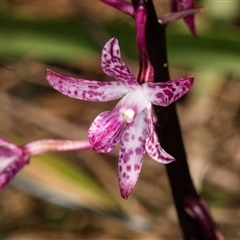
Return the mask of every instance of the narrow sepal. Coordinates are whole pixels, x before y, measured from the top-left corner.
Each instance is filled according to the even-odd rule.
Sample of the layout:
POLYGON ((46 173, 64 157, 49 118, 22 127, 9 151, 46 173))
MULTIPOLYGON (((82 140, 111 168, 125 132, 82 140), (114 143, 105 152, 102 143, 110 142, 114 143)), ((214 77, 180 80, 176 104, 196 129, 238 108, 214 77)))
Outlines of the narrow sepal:
POLYGON ((139 177, 143 161, 145 150, 145 145, 146 139, 148 132, 148 128, 146 116, 144 112, 141 112, 131 124, 127 124, 121 137, 120 144, 120 148, 118 165, 119 177, 119 183, 121 195, 126 200, 134 187, 139 177))
POLYGON ((132 85, 135 86, 138 84, 130 69, 126 66, 124 62, 121 61, 120 49, 118 44, 118 40, 115 38, 111 38, 105 45, 102 51, 101 65, 103 70, 106 74, 115 78, 126 85, 130 89, 132 85))
MULTIPOLYGON (((183 10, 194 9, 195 7, 194 0, 171 0, 171 6, 172 12, 185 11, 183 10)), ((184 17, 184 21, 185 21, 189 29, 193 35, 193 36, 197 36, 194 21, 194 16, 192 13, 192 15, 184 17)))
POLYGON ((99 101, 103 102, 112 100, 120 98, 129 91, 124 85, 119 82, 115 81, 103 82, 92 80, 88 80, 80 79, 63 75, 48 69, 46 71, 46 78, 52 87, 63 94, 73 98, 89 101, 99 101))
POLYGON ((192 85, 194 80, 194 77, 188 77, 182 78, 175 80, 170 81, 163 83, 153 83, 149 82, 142 85, 143 90, 149 101, 153 104, 161 106, 165 106, 164 107, 169 105, 180 98, 181 97, 186 93, 188 92, 192 85))
POLYGON ((149 131, 148 136, 146 142, 146 149, 149 156, 154 160, 160 163, 166 164, 170 163, 175 160, 174 157, 173 157, 164 150, 161 146, 153 123, 151 108, 151 106, 150 104, 146 110, 145 110, 147 117, 148 121, 149 131))

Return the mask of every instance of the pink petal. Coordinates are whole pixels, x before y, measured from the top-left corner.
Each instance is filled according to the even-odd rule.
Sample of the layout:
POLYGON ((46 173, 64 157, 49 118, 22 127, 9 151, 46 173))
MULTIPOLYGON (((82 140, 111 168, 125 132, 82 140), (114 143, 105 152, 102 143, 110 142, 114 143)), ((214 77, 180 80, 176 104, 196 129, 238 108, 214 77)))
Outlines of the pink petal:
POLYGON ((114 111, 109 111, 103 112, 97 116, 91 125, 88 131, 89 141, 94 151, 104 153, 112 151, 112 150, 118 142, 120 140, 121 134, 124 128, 125 124, 125 120, 123 116, 118 112, 120 111, 112 110, 114 111))
POLYGON ((147 152, 152 159, 160 163, 166 164, 171 162, 175 160, 172 156, 165 151, 161 146, 157 135, 156 132, 153 122, 151 110, 151 106, 150 106, 144 111, 146 111, 148 120, 149 132, 146 142, 146 148, 147 152))
POLYGON ((191 87, 193 83, 194 77, 184 77, 186 78, 182 78, 164 83, 153 83, 149 82, 142 85, 141 85, 146 96, 151 103, 156 105, 163 106, 165 106, 164 107, 169 105, 180 98, 181 97, 187 92, 188 92, 191 87))
POLYGON ((145 152, 145 146, 146 138, 148 134, 148 128, 146 116, 144 112, 141 112, 132 123, 126 125, 120 141, 120 147, 118 167, 119 175, 119 183, 121 195, 123 198, 127 199, 129 195, 134 187, 139 177, 143 161, 143 157, 145 152))
POLYGON ((20 171, 20 169, 24 167, 29 161, 28 155, 27 155, 23 152, 22 148, 15 145, 9 142, 4 139, 0 138, 0 190, 14 177, 16 173, 20 171))
POLYGON ((63 94, 73 98, 90 101, 100 101, 104 102, 120 98, 128 92, 128 89, 124 85, 117 81, 103 82, 92 80, 87 80, 70 77, 63 75, 47 69, 46 72, 46 78, 51 86, 55 89, 63 94))
POLYGON ((118 40, 115 38, 111 38, 105 45, 102 51, 101 63, 103 71, 108 75, 113 77, 115 78, 129 87, 138 85, 138 84, 130 69, 121 61, 120 49, 118 44, 118 40))

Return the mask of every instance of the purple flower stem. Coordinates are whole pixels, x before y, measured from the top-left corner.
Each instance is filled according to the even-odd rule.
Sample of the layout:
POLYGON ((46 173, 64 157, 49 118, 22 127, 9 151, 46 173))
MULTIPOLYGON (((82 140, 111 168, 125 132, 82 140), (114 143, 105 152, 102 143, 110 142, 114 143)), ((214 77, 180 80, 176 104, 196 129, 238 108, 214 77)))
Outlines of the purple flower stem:
MULTIPOLYGON (((194 196, 199 196, 198 195, 192 181, 190 174, 183 142, 175 104, 174 103, 167 107, 154 106, 154 107, 158 121, 156 125, 157 133, 161 144, 164 149, 176 159, 176 161, 166 165, 166 168, 179 220, 185 240, 213 240, 217 239, 215 232, 215 226, 211 217, 210 213, 204 212, 205 217, 201 218, 192 218, 185 210, 184 201, 189 195, 194 196), (203 226, 208 226, 208 229, 204 228, 203 226)), ((147 12, 146 40, 149 57, 154 69, 154 82, 164 82, 170 79, 168 68, 166 45, 166 38, 165 25, 161 25, 159 24, 152 0, 132 0, 132 2, 135 10, 139 4, 146 4, 147 12)))

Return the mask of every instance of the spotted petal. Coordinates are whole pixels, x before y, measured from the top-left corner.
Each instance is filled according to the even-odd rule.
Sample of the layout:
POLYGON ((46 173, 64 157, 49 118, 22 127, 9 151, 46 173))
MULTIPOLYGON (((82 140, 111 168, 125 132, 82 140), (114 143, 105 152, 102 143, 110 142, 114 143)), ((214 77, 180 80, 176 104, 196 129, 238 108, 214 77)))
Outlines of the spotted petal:
POLYGON ((91 125, 88 132, 89 141, 94 151, 104 153, 112 151, 115 146, 119 141, 124 127, 125 125, 125 120, 123 116, 118 111, 114 110, 112 111, 107 111, 103 112, 97 116, 91 125))
POLYGON ((186 78, 182 78, 164 83, 150 83, 152 82, 144 83, 142 86, 143 92, 144 90, 145 95, 151 103, 156 105, 163 106, 167 106, 175 101, 184 95, 189 90, 193 83, 194 77, 184 77, 186 78))
POLYGON ((111 38, 105 45, 102 51, 101 64, 103 70, 106 74, 115 78, 129 87, 133 86, 138 85, 138 84, 130 69, 121 61, 120 49, 118 44, 118 40, 115 38, 111 38))
POLYGON ((14 177, 17 172, 27 164, 28 164, 29 160, 28 156, 23 152, 22 148, 15 145, 9 142, 4 139, 0 138, 0 190, 14 177))
POLYGON ((107 82, 103 82, 92 80, 88 80, 80 79, 63 75, 47 69, 46 72, 46 78, 50 84, 55 89, 63 94, 73 98, 90 101, 99 101, 103 102, 112 100, 120 98, 124 95, 129 91, 121 82, 113 81, 107 82))
POLYGON ((166 164, 171 162, 175 160, 172 156, 165 151, 161 146, 157 135, 156 132, 153 122, 151 110, 151 105, 149 105, 147 109, 145 109, 147 116, 149 129, 149 133, 146 142, 146 149, 149 156, 156 161, 161 163, 166 164))
POLYGON ((119 181, 120 191, 123 198, 127 199, 129 195, 134 187, 139 177, 143 161, 143 157, 145 152, 145 144, 148 133, 148 128, 146 116, 145 112, 141 112, 132 123, 126 125, 120 141, 120 148, 118 165, 119 177, 119 181))

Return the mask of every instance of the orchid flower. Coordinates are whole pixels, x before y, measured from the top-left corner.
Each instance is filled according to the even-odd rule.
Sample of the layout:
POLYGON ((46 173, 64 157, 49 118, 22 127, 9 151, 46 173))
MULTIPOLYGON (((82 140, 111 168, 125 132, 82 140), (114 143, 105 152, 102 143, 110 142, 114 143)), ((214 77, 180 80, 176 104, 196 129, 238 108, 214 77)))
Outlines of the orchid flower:
POLYGON ((193 77, 188 77, 162 83, 145 82, 141 85, 139 84, 129 68, 121 61, 119 45, 117 38, 111 38, 105 45, 102 52, 101 65, 104 72, 108 75, 114 77, 117 81, 100 82, 100 81, 80 79, 59 74, 50 70, 46 70, 46 78, 53 87, 61 93, 70 97, 88 101, 93 101, 102 102, 109 101, 123 97, 112 111, 105 111, 98 115, 90 126, 88 133, 89 141, 93 150, 100 153, 106 153, 112 151, 118 142, 120 142, 120 148, 118 165, 119 177, 119 184, 122 197, 126 199, 131 192, 137 181, 142 167, 144 153, 147 152, 151 158, 160 163, 170 163, 175 159, 170 155, 161 147, 156 134, 151 111, 151 103, 160 106, 167 106, 181 97, 188 91, 193 83, 193 77))
POLYGON ((78 150, 89 149, 90 145, 88 141, 81 141, 61 140, 47 139, 31 142, 26 144, 22 146, 18 146, 0 137, 0 190, 2 190, 15 175, 25 166, 29 163, 31 157, 38 154, 49 152, 69 151, 74 150, 78 150))
MULTIPOLYGON (((188 10, 193 10, 193 12, 192 12, 193 14, 195 10, 199 11, 198 10, 197 8, 195 8, 194 0, 171 0, 171 4, 172 12, 180 12, 188 10)), ((185 16, 184 19, 186 23, 189 28, 189 29, 194 36, 197 36, 194 21, 194 15, 192 14, 191 15, 185 16)), ((200 8, 199 8, 200 11, 202 9, 200 8)))
POLYGON ((16 173, 26 165, 29 163, 29 155, 24 153, 23 149, 14 144, 11 143, 4 139, 0 138, 0 190, 14 177, 16 173))

